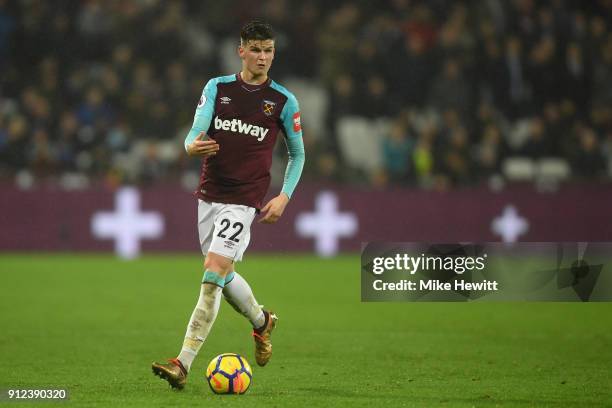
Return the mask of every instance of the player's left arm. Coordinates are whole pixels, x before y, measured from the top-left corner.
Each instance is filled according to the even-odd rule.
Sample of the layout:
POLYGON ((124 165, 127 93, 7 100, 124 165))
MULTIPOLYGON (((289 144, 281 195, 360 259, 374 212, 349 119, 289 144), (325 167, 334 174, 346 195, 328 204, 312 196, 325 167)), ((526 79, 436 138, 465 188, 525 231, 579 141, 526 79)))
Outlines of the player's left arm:
POLYGON ((281 193, 266 204, 261 211, 264 215, 259 222, 268 223, 274 223, 281 217, 300 179, 305 160, 305 151, 302 137, 301 122, 299 107, 296 99, 291 95, 284 107, 280 117, 285 133, 288 152, 288 161, 281 193))

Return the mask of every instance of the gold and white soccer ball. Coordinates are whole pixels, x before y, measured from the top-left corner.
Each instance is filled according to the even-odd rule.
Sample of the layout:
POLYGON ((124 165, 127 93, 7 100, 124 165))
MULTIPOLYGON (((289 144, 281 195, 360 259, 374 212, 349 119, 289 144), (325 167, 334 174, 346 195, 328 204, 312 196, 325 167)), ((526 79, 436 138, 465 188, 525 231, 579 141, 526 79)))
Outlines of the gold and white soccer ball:
POLYGON ((212 391, 218 394, 244 394, 248 389, 252 380, 252 371, 250 365, 244 357, 234 353, 225 353, 219 355, 212 359, 208 366, 206 373, 206 379, 212 391))

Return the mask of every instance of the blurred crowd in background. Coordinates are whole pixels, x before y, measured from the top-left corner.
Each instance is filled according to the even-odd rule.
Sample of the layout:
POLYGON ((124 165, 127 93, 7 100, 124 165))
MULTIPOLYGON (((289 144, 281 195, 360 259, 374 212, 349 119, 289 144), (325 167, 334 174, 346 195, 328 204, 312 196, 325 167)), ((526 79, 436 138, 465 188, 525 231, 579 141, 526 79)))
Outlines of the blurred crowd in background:
MULTIPOLYGON (((184 155, 183 143, 204 85, 211 77, 238 72, 241 63, 236 55, 240 27, 251 18, 265 19, 276 29, 276 57, 269 75, 295 93, 301 103, 307 162, 303 178, 377 187, 413 186, 436 189, 500 183, 517 175, 529 179, 540 160, 552 160, 560 179, 571 181, 607 182, 611 179, 612 141, 612 1, 516 0, 406 0, 330 2, 321 0, 262 0, 256 8, 251 1, 74 0, 0 0, 0 179, 13 181, 25 188, 41 183, 57 183, 66 188, 81 188, 98 182, 116 186, 123 183, 182 182, 186 187, 194 184, 200 163, 184 155)), ((274 174, 283 176, 284 162, 274 166, 274 174)), ((285 157, 283 143, 279 143, 277 154, 285 157)))

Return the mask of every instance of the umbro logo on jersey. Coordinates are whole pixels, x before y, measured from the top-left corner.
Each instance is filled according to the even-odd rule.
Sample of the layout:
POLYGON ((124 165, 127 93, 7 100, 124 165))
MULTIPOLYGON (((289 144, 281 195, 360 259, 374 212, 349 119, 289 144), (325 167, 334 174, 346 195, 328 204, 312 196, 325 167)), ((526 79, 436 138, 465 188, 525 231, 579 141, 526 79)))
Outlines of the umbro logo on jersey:
POLYGON ((269 131, 269 129, 262 127, 243 122, 239 119, 224 120, 219 118, 220 117, 215 117, 214 122, 214 128, 218 130, 237 132, 256 137, 258 141, 263 141, 269 131))
POLYGON ((228 96, 224 96, 220 98, 221 104, 229 104, 231 102, 231 98, 227 97, 228 96))

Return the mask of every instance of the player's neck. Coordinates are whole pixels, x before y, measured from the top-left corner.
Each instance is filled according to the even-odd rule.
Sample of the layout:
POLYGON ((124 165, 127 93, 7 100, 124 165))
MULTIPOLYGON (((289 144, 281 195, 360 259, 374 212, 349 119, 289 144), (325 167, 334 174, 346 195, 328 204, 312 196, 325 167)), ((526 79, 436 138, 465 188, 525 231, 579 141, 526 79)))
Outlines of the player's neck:
POLYGON ((240 76, 243 82, 250 85, 260 85, 264 83, 268 80, 268 78, 267 74, 263 75, 259 75, 257 76, 247 70, 243 70, 240 72, 240 76))

